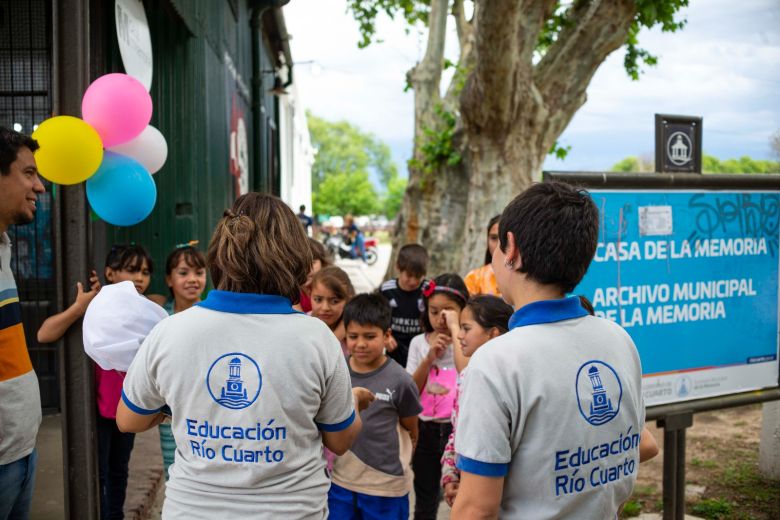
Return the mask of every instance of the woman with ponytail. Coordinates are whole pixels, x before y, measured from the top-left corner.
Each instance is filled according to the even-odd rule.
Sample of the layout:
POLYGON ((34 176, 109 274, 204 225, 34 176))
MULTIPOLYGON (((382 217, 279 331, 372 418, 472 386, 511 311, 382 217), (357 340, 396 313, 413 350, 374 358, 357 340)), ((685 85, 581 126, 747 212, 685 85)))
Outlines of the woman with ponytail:
POLYGON ((239 197, 218 223, 207 252, 208 265, 215 289, 201 302, 187 312, 175 314, 159 324, 145 340, 128 372, 116 421, 122 431, 142 432, 160 422, 162 408, 168 406, 177 447, 176 462, 171 466, 163 512, 163 519, 194 518, 287 518, 326 519, 329 482, 322 453, 323 444, 337 454, 345 453, 362 427, 359 412, 374 398, 366 389, 351 389, 349 372, 338 341, 324 322, 293 310, 313 262, 307 238, 295 215, 279 198, 252 192, 239 197))

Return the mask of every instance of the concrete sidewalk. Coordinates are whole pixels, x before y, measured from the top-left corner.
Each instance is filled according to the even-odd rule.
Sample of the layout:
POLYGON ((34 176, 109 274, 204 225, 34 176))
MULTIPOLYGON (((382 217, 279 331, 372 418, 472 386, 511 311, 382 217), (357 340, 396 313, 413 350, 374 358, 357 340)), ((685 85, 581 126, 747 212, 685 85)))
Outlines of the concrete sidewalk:
MULTIPOLYGON (((53 415, 44 417, 39 433, 37 446, 39 455, 35 486, 30 517, 31 520, 48 520, 65 518, 62 449, 61 415, 53 415)), ((154 429, 137 435, 131 457, 127 495, 125 503, 125 518, 129 520, 139 520, 147 517, 152 506, 162 479, 162 463, 158 430, 154 429)))

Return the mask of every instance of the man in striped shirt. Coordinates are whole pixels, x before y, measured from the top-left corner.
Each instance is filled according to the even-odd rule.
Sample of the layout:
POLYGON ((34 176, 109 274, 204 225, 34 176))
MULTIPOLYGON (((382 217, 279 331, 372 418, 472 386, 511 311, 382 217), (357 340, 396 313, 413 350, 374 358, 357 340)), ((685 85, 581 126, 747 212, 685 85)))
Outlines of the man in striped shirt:
POLYGON ((34 220, 37 196, 45 191, 40 179, 33 153, 39 147, 36 141, 20 133, 0 127, 0 519, 28 517, 34 483, 36 459, 35 443, 41 419, 40 393, 37 378, 32 366, 26 344, 17 289, 11 270, 11 243, 6 232, 11 225, 26 224, 34 220))

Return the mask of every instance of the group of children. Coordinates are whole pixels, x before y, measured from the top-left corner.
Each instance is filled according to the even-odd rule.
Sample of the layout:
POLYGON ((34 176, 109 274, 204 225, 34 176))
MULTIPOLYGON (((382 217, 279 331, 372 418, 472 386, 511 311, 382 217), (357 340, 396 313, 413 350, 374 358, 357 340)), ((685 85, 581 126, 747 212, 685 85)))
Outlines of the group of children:
MULTIPOLYGON (((350 449, 338 457, 324 449, 332 484, 327 499, 332 518, 409 518, 409 492, 413 486, 416 497, 414 519, 435 519, 442 495, 450 506, 459 494, 460 478, 455 447, 461 387, 470 357, 487 342, 508 332, 515 310, 501 298, 491 258, 499 243, 499 217, 490 220, 485 265, 469 273, 464 281, 458 274, 446 273, 426 280, 428 255, 423 245, 409 244, 399 249, 395 266, 398 276, 384 283, 376 294, 356 294, 347 274, 331 262, 320 242, 308 239, 314 261, 308 279, 300 289, 300 300, 295 309, 322 320, 342 345, 353 387, 369 389, 375 401, 361 413, 363 429, 350 449)), ((99 458, 102 518, 121 518, 134 434, 120 432, 115 421, 125 373, 96 368, 99 458)), ((165 280, 171 295, 148 295, 171 314, 186 310, 198 302, 206 286, 206 258, 190 243, 174 249, 166 261, 165 280)), ((104 275, 107 284, 131 280, 140 294, 145 294, 151 282, 152 259, 140 245, 114 246, 106 259, 104 275)), ((46 320, 38 333, 39 342, 55 342, 84 312, 101 285, 93 270, 88 292, 79 283, 75 302, 67 310, 46 320)), ((159 425, 166 471, 173 459, 175 443, 168 425, 159 425)))
POLYGON ((407 518, 409 514, 409 492, 413 485, 415 493, 414 518, 436 518, 442 492, 451 506, 457 493, 459 472, 455 469, 454 426, 457 419, 458 386, 471 355, 487 341, 506 331, 512 308, 497 296, 486 294, 471 296, 463 278, 450 272, 426 281, 428 255, 423 245, 409 244, 399 249, 396 264, 397 277, 386 281, 376 294, 355 294, 346 272, 333 265, 313 247, 315 262, 310 284, 305 289, 310 297, 310 314, 325 322, 340 341, 348 363, 353 386, 370 389, 377 398, 362 415, 363 429, 356 442, 348 452, 332 461, 329 509, 333 518, 407 518))
MULTIPOLYGON (((116 425, 116 411, 120 399, 125 373, 114 370, 106 370, 95 364, 95 386, 97 405, 96 421, 101 507, 101 519, 123 519, 123 508, 127 487, 129 462, 134 443, 135 434, 121 432, 116 425)), ((153 294, 146 296, 152 301, 160 305, 170 314, 186 310, 199 302, 206 285, 206 257, 196 248, 197 242, 191 242, 176 247, 167 257, 165 269, 165 282, 169 290, 169 295, 153 294)), ((151 283, 153 264, 151 256, 141 245, 114 245, 107 255, 103 274, 107 285, 127 281, 133 283, 139 294, 145 295, 151 283)), ((77 283, 77 293, 74 303, 64 311, 48 318, 41 326, 37 334, 38 342, 49 343, 59 340, 73 323, 84 316, 89 305, 101 288, 97 272, 93 270, 89 279, 90 287, 87 292, 81 283, 77 283)), ((162 423, 159 427, 165 474, 174 460, 175 444, 169 423, 162 423)))

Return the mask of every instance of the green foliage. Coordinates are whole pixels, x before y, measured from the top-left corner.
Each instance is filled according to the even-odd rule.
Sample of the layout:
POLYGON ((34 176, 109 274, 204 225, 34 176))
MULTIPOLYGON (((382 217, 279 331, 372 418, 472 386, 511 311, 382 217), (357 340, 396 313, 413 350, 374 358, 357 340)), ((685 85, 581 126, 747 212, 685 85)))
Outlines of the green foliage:
POLYGON ((639 162, 638 157, 634 156, 630 156, 616 163, 612 166, 611 171, 616 172, 639 172, 639 162))
POLYGON ((394 177, 387 185, 387 191, 384 200, 384 213, 387 218, 391 220, 395 218, 400 209, 407 186, 407 179, 399 177, 394 177))
MULTIPOLYGON (((624 66, 627 73, 634 81, 639 79, 642 65, 653 66, 657 64, 658 58, 647 50, 640 47, 638 37, 641 29, 654 27, 660 25, 663 32, 675 32, 685 27, 686 21, 676 18, 680 10, 688 6, 689 0, 636 0, 637 11, 627 36, 624 66)), ((361 38, 357 46, 364 48, 376 40, 376 18, 382 13, 391 18, 402 17, 410 27, 427 24, 430 7, 430 0, 347 0, 348 9, 358 23, 361 38)), ((572 10, 579 7, 579 2, 558 0, 555 5, 550 16, 543 24, 535 48, 537 54, 543 55, 558 38, 563 30, 577 23, 577 19, 571 16, 572 10)), ((412 87, 407 84, 405 91, 412 87)))
POLYGON ((611 171, 616 172, 654 172, 654 163, 651 159, 635 156, 630 156, 622 160, 612 166, 611 171))
POLYGON ((692 467, 700 467, 708 469, 713 469, 718 467, 717 461, 709 460, 703 460, 696 457, 693 457, 690 463, 692 467))
POLYGON ((712 499, 705 499, 694 505, 692 508, 693 513, 700 515, 708 519, 718 519, 728 517, 732 514, 734 506, 732 502, 722 498, 714 498, 712 499))
POLYGON ((428 19, 430 0, 347 0, 347 5, 354 18, 358 22, 361 38, 357 45, 361 48, 366 47, 376 40, 376 18, 382 12, 392 19, 399 15, 411 26, 418 24, 426 24, 428 19))
POLYGON ((554 155, 557 159, 561 160, 565 160, 572 147, 570 145, 562 146, 556 141, 551 148, 548 153, 548 155, 554 155))
POLYGON ((358 128, 346 121, 331 122, 307 113, 308 124, 313 145, 317 150, 312 170, 313 212, 320 214, 333 214, 342 215, 349 213, 360 215, 372 214, 389 209, 396 212, 400 202, 394 202, 399 189, 402 198, 405 188, 405 180, 399 178, 397 166, 392 159, 390 148, 371 134, 363 132, 358 128), (370 180, 370 171, 376 171, 382 185, 387 188, 387 195, 379 195, 370 180))
POLYGON ((640 75, 640 61, 649 67, 657 64, 658 58, 638 46, 638 35, 641 28, 651 28, 660 24, 662 32, 676 32, 685 26, 687 20, 679 20, 675 17, 683 7, 687 7, 689 0, 635 0, 637 5, 637 13, 628 34, 626 44, 626 54, 624 60, 624 67, 629 76, 634 80, 638 80, 640 75))
POLYGON ((392 161, 391 152, 388 146, 380 141, 372 134, 363 132, 358 128, 346 121, 330 122, 307 112, 308 127, 310 131, 312 144, 318 150, 312 169, 312 185, 315 192, 328 174, 339 172, 367 172, 371 169, 375 169, 384 184, 398 174, 396 164, 392 161))
POLYGON ((360 215, 374 214, 380 209, 379 200, 373 185, 369 179, 368 172, 339 172, 328 175, 313 194, 313 211, 318 214, 341 215, 349 213, 360 215))
POLYGON ((453 140, 458 119, 458 115, 445 109, 442 104, 437 104, 434 109, 436 117, 436 123, 434 127, 423 127, 424 137, 419 147, 422 158, 409 160, 409 167, 421 170, 424 175, 428 175, 445 165, 454 166, 459 164, 463 158, 454 146, 453 140))
MULTIPOLYGON (((770 173, 780 173, 780 161, 762 160, 758 160, 745 156, 738 159, 729 159, 721 161, 716 157, 710 155, 704 154, 702 161, 702 169, 703 173, 755 174, 770 173)), ((616 172, 650 172, 654 171, 654 167, 651 161, 635 156, 629 156, 616 163, 612 166, 611 171, 616 172)))
POLYGON ((557 39, 561 31, 567 28, 573 23, 568 16, 569 12, 568 7, 561 5, 560 0, 556 4, 553 10, 552 16, 545 21, 538 38, 535 51, 543 55, 547 50, 557 39))
POLYGON ((636 501, 632 500, 628 500, 624 505, 621 517, 626 518, 639 516, 641 512, 642 508, 640 503, 636 501))
POLYGON ((702 169, 704 173, 746 173, 750 174, 763 173, 780 173, 780 161, 758 160, 745 156, 735 159, 720 160, 713 156, 708 155, 704 155, 703 160, 702 169))

